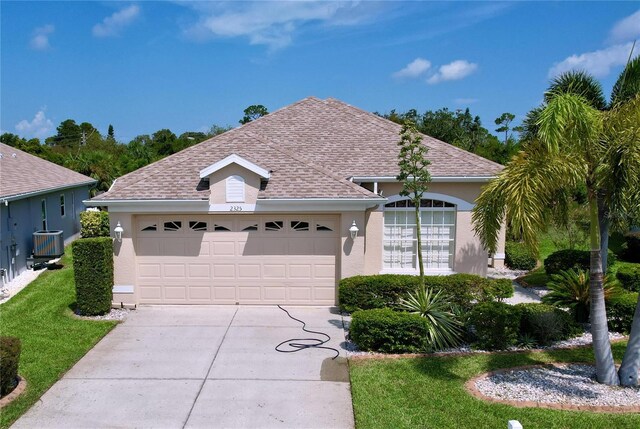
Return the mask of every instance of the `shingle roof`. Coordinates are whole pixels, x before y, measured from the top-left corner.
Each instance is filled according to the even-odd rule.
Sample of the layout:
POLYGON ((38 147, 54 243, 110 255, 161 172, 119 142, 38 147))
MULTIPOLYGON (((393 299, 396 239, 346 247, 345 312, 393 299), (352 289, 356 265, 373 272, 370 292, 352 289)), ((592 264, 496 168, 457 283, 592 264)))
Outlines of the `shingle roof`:
POLYGON ((14 197, 18 195, 57 189, 70 186, 96 183, 94 179, 22 151, 0 142, 0 198, 14 197))
MULTIPOLYGON (((377 198, 375 194, 347 180, 350 176, 394 176, 398 175, 397 156, 400 125, 333 99, 322 100, 309 97, 233 130, 212 138, 129 174, 119 178, 108 192, 96 197, 97 200, 132 199, 208 199, 209 191, 198 186, 200 170, 234 153, 272 172, 266 188, 259 193, 259 198, 377 198)), ((427 157, 431 160, 430 172, 433 177, 483 177, 496 175, 503 166, 425 135, 423 141, 430 149, 427 157)))

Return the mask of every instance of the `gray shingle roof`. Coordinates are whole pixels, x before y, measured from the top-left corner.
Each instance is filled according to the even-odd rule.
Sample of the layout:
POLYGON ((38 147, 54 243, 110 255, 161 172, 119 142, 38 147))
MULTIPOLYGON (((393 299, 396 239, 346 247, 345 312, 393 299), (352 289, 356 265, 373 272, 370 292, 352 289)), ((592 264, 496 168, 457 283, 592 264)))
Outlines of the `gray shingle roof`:
MULTIPOLYGON (((234 153, 272 172, 266 188, 259 193, 259 198, 376 198, 377 196, 347 180, 350 176, 394 176, 398 175, 397 156, 400 125, 333 99, 322 100, 309 97, 238 128, 229 131, 119 178, 108 192, 96 197, 97 200, 132 199, 209 199, 208 189, 198 190, 199 171, 234 153)), ((479 177, 494 176, 503 166, 425 135, 423 142, 430 148, 428 156, 432 163, 430 169, 432 176, 447 177, 479 177)))
POLYGON ((96 183, 94 179, 22 151, 2 143, 0 143, 0 185, 0 198, 6 198, 14 196, 78 185, 96 183))

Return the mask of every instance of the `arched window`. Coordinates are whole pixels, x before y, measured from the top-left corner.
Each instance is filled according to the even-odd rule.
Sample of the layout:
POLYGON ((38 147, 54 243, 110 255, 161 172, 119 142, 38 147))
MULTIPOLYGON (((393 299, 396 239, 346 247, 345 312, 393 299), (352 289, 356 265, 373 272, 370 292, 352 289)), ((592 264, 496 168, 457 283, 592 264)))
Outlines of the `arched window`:
POLYGON ((231 175, 226 180, 226 202, 230 203, 233 202, 245 202, 245 181, 243 177, 236 175, 231 175))
MULTIPOLYGON (((424 269, 428 271, 453 271, 453 266, 455 243, 455 231, 456 205, 452 203, 433 199, 422 199, 420 206, 420 219, 424 269)), ((415 205, 407 199, 401 199, 389 203, 384 206, 383 261, 383 270, 391 272, 418 272, 417 251, 417 231, 415 213, 415 205)))

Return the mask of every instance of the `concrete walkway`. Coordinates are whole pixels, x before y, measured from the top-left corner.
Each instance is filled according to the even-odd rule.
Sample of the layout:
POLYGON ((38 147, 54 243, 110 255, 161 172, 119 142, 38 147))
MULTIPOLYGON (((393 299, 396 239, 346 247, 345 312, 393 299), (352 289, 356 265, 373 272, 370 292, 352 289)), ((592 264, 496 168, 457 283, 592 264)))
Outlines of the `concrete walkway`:
POLYGON ((513 297, 506 299, 505 302, 513 305, 521 303, 538 303, 542 302, 540 296, 530 289, 524 288, 518 282, 513 281, 514 291, 513 297))
POLYGON ((328 345, 339 349, 341 356, 334 361, 332 350, 309 349, 294 353, 277 353, 273 347, 287 339, 317 336, 301 332, 300 325, 276 307, 198 306, 149 306, 133 312, 125 323, 117 327, 83 358, 22 417, 14 424, 13 428, 100 428, 104 427, 151 428, 351 428, 354 424, 347 364, 345 359, 343 319, 329 308, 286 307, 292 315, 307 322, 307 328, 328 333, 332 338, 328 345))

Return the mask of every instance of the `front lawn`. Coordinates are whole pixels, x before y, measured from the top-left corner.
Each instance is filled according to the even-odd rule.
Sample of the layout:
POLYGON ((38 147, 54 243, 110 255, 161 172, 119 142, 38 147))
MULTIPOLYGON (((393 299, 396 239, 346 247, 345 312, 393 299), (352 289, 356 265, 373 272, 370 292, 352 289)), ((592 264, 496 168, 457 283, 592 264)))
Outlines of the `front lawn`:
POLYGON ((6 428, 35 403, 46 390, 59 379, 105 335, 115 326, 116 322, 79 320, 73 317, 70 307, 75 302, 75 291, 73 281, 71 246, 69 246, 61 262, 64 268, 44 273, 7 303, 0 305, 0 335, 18 336, 22 342, 22 354, 20 359, 19 374, 27 379, 27 390, 14 402, 2 410, 0 418, 0 428, 6 428))
MULTIPOLYGON (((640 428, 640 414, 609 414, 529 408, 517 408, 501 404, 493 404, 473 398, 464 388, 464 383, 475 375, 500 368, 555 362, 593 362, 593 353, 591 348, 570 350, 559 350, 551 352, 480 354, 468 356, 412 358, 350 361, 353 403, 357 429, 404 428, 506 428, 508 420, 515 419, 520 421, 525 429, 544 428, 640 428)), ((613 344, 614 354, 617 360, 621 359, 626 343, 613 344)))

